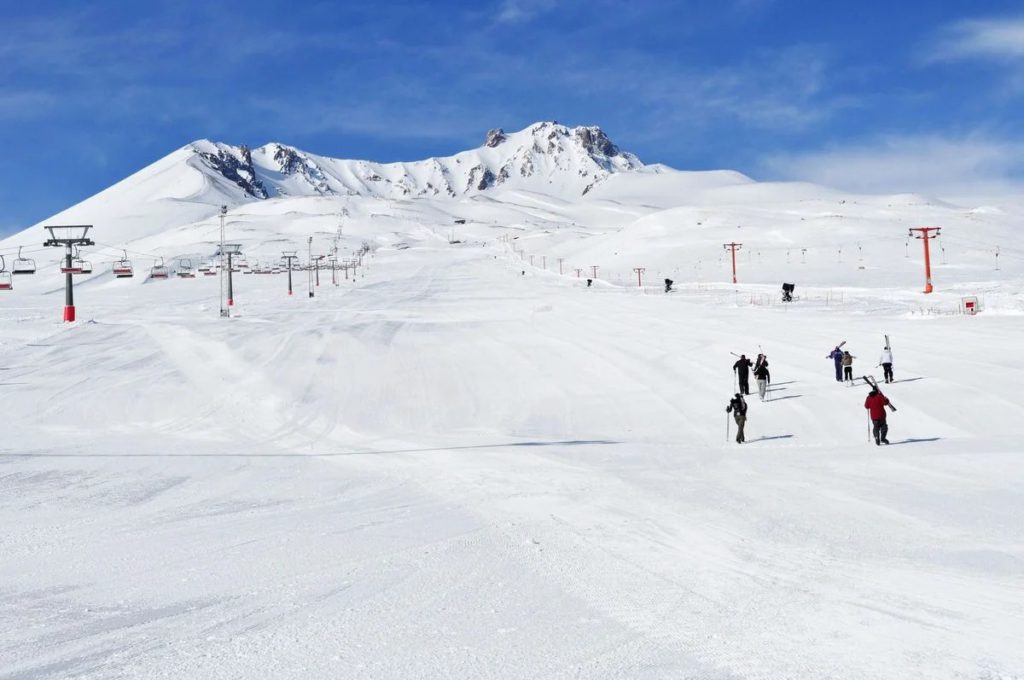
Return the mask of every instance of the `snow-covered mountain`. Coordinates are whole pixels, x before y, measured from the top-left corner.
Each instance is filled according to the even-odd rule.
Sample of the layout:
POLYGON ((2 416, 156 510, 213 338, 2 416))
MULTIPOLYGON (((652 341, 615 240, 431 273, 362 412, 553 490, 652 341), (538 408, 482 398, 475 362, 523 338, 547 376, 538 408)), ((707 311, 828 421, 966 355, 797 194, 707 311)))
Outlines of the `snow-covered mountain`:
MULTIPOLYGON (((864 196, 803 182, 759 182, 732 170, 683 171, 656 164, 646 165, 614 144, 601 129, 540 122, 515 133, 492 129, 477 149, 414 162, 387 163, 329 158, 277 143, 252 148, 202 140, 186 145, 100 193, 0 243, 0 251, 12 262, 19 252, 38 259, 43 270, 54 272, 60 253, 40 246, 43 224, 92 224, 97 278, 126 253, 146 263, 211 257, 220 238, 219 209, 227 204, 226 236, 255 260, 276 261, 284 250, 352 252, 368 241, 382 247, 445 240, 479 243, 513 239, 525 262, 558 263, 563 271, 600 269, 602 281, 635 281, 634 268, 644 268, 652 279, 730 280, 723 244, 740 241, 744 283, 798 282, 802 285, 903 285, 920 277, 919 255, 912 256, 908 227, 939 224, 945 228, 935 250, 937 274, 945 284, 970 286, 989 281, 997 263, 1001 278, 1024 262, 1015 234, 1021 211, 1010 206, 956 206, 924 196, 901 194, 864 196)), ((55 285, 43 277, 18 282, 18 290, 55 285)))
POLYGON ((254 200, 280 196, 351 195, 387 198, 458 197, 505 187, 534 189, 565 196, 586 194, 597 184, 616 173, 638 170, 645 166, 634 155, 620 150, 599 127, 569 127, 555 123, 541 122, 518 132, 506 134, 501 128, 491 130, 480 147, 451 156, 404 163, 381 163, 359 160, 345 160, 316 155, 281 143, 270 143, 255 149, 201 140, 186 146, 184 150, 194 155, 192 166, 207 174, 214 173, 232 183, 254 200))
MULTIPOLYGON (((222 204, 232 208, 269 199, 316 197, 383 199, 458 199, 510 190, 527 190, 576 201, 613 176, 623 174, 660 175, 669 170, 662 165, 646 166, 633 154, 620 150, 599 127, 570 127, 552 122, 540 122, 512 134, 499 128, 489 131, 480 147, 453 155, 411 162, 387 163, 331 158, 310 153, 282 143, 271 143, 255 148, 205 140, 195 140, 105 190, 27 229, 34 235, 44 223, 102 223, 108 242, 126 243, 214 217, 222 204)), ((21 244, 25 240, 16 234, 8 242, 21 244)))

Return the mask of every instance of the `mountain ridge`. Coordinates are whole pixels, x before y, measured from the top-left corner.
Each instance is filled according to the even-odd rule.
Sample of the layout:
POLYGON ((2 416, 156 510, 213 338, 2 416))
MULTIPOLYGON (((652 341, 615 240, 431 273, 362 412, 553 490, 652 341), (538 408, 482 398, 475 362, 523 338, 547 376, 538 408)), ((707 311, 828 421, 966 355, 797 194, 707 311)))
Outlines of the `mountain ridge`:
MULTIPOLYGON (((501 128, 490 129, 479 147, 447 156, 392 163, 336 158, 315 154, 281 142, 271 142, 255 148, 200 139, 181 148, 194 153, 207 171, 215 173, 238 188, 253 201, 280 196, 355 195, 383 198, 458 197, 505 187, 533 189, 549 188, 561 195, 582 196, 613 174, 642 170, 647 167, 634 154, 622 150, 597 126, 570 127, 554 122, 539 122, 517 132, 507 133, 501 128)), ((649 172, 664 172, 661 166, 655 166, 649 172)))

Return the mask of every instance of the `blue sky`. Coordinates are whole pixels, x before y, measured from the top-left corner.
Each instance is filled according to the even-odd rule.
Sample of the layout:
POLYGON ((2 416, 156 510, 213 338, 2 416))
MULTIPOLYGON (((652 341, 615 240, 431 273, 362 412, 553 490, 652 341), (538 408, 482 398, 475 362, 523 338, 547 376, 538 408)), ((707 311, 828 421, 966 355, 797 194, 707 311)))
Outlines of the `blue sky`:
POLYGON ((1019 2, 938 3, 933 1, 833 3, 775 0, 662 1, 480 0, 473 2, 281 2, 211 3, 192 0, 82 3, 0 0, 0 234, 24 228, 108 186, 195 138, 255 145, 278 140, 322 155, 383 161, 414 160, 476 147, 491 126, 514 130, 540 120, 601 125, 615 142, 645 160, 684 169, 731 168, 761 179, 805 179, 863 191, 923 191, 946 195, 1019 195, 1024 182, 1024 11, 1019 2))

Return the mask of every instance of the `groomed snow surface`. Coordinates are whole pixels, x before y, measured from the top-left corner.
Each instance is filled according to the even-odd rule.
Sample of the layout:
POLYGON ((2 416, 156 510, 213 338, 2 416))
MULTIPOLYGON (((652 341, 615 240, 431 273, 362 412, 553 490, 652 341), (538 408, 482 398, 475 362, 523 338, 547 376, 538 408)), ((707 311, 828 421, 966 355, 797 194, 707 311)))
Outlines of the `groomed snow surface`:
POLYGON ((597 284, 528 266, 502 242, 451 244, 429 233, 411 247, 380 247, 356 280, 333 287, 327 274, 311 300, 300 272, 294 297, 285 296, 285 276, 236 276, 237 315, 219 319, 217 280, 99 281, 78 287, 78 323, 61 326, 62 281, 51 271, 0 300, 0 678, 964 678, 990 680, 1024 677, 1024 411, 1021 405, 1023 315, 920 315, 919 277, 883 288, 834 290, 830 304, 750 305, 753 288, 703 285, 670 294, 597 284), (883 386, 895 405, 887 448, 869 441, 864 388, 838 384, 826 354, 842 339, 856 357, 855 373, 874 372, 885 332, 893 338, 897 383, 883 386), (733 391, 732 352, 755 354, 767 352, 774 380, 767 404, 751 396, 746 445, 728 441, 726 404, 733 391))

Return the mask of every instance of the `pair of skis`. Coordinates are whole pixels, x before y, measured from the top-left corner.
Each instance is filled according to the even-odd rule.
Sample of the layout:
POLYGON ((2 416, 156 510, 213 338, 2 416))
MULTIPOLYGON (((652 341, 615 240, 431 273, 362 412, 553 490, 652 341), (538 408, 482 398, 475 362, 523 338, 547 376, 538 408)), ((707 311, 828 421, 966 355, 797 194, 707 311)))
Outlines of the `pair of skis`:
MULTIPOLYGON (((878 386, 877 382, 873 376, 866 375, 861 377, 866 383, 879 392, 883 397, 886 396, 882 392, 878 386)), ((887 405, 889 409, 894 413, 897 409, 893 404, 889 403, 887 405)))

